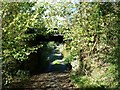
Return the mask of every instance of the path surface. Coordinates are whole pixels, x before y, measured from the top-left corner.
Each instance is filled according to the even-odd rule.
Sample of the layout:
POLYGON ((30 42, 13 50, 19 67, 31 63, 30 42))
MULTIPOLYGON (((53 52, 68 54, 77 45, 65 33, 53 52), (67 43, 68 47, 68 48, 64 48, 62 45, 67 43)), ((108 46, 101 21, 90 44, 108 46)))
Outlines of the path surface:
POLYGON ((53 73, 45 73, 37 75, 32 76, 30 79, 31 80, 28 80, 26 84, 23 85, 23 88, 26 88, 23 90, 30 90, 31 88, 31 90, 35 89, 42 90, 64 90, 65 89, 70 90, 74 90, 75 88, 71 81, 69 77, 69 73, 65 73, 53 72, 55 73, 51 72, 53 73))
POLYGON ((67 70, 66 72, 66 64, 65 66, 63 59, 62 61, 62 56, 61 51, 62 53, 62 47, 61 49, 62 45, 60 43, 53 51, 49 57, 50 57, 50 64, 49 64, 47 73, 42 73, 34 75, 29 78, 30 79, 21 83, 21 82, 14 83, 16 84, 12 86, 17 89, 20 88, 20 90, 75 90, 75 86, 73 84, 70 79, 70 74, 67 70), (57 58, 57 62, 59 62, 59 64, 53 64, 53 63, 57 58))
POLYGON ((50 62, 48 68, 48 72, 52 72, 57 71, 63 72, 67 70, 66 64, 64 64, 64 62, 62 58, 63 58, 62 54, 63 46, 64 45, 60 44, 58 45, 57 45, 49 57, 50 58, 50 62), (54 62, 55 61, 58 63, 60 64, 53 64, 54 62))

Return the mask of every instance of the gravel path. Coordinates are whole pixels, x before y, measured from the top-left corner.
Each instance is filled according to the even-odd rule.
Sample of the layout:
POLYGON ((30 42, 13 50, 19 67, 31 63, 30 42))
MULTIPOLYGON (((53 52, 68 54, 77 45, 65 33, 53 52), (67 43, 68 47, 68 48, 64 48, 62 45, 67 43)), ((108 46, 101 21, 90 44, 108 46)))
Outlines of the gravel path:
POLYGON ((71 81, 69 77, 69 73, 65 73, 53 72, 55 73, 51 72, 52 73, 45 73, 38 75, 36 75, 32 76, 26 85, 24 85, 25 88, 29 88, 25 90, 34 89, 32 88, 36 89, 40 89, 39 90, 41 89, 42 90, 44 89, 49 90, 59 90, 68 89, 73 90, 75 88, 71 81))
POLYGON ((49 73, 44 73, 36 75, 34 75, 31 77, 30 78, 30 79, 24 82, 20 83, 20 82, 15 84, 14 89, 10 89, 12 90, 16 89, 14 90, 76 90, 75 87, 71 81, 69 77, 70 77, 69 73, 67 72, 51 72, 49 73))

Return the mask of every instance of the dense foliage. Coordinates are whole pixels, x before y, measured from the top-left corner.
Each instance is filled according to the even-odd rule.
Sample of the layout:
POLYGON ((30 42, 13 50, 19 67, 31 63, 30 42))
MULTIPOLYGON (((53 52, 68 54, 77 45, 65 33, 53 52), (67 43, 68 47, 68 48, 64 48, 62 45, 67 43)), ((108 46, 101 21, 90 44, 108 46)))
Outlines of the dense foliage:
POLYGON ((66 59, 69 60, 78 60, 79 62, 79 67, 76 73, 78 75, 72 77, 79 87, 83 87, 102 86, 102 85, 110 88, 116 88, 114 87, 118 86, 118 73, 119 63, 116 61, 119 61, 118 56, 119 58, 119 42, 118 44, 119 36, 119 9, 119 4, 117 3, 83 3, 76 5, 77 11, 77 12, 74 16, 74 18, 72 22, 72 25, 68 30, 69 33, 64 33, 64 35, 66 42, 66 47, 70 53, 66 59))
POLYGON ((26 2, 22 3, 14 2, 16 3, 3 3, 2 14, 2 29, 3 37, 2 35, 3 43, 2 47, 3 59, 3 68, 2 72, 3 76, 3 84, 6 85, 12 82, 14 76, 18 75, 22 78, 27 75, 29 70, 28 71, 22 70, 20 68, 21 63, 25 61, 29 61, 30 58, 34 58, 30 55, 36 55, 35 53, 42 53, 39 58, 39 54, 38 54, 38 58, 42 60, 47 59, 46 56, 50 54, 47 52, 42 52, 47 49, 49 51, 54 48, 52 43, 37 43, 36 38, 37 36, 42 35, 62 34, 64 38, 64 48, 63 53, 65 62, 70 62, 77 61, 80 63, 74 63, 79 66, 71 77, 73 81, 77 87, 94 87, 103 86, 111 88, 115 88, 119 85, 120 69, 120 54, 120 33, 119 26, 120 22, 119 18, 120 12, 120 7, 119 3, 87 3, 83 2, 75 4, 66 2, 58 3, 54 4, 44 3, 30 3, 26 2))
MULTIPOLYGON (((46 29, 43 21, 41 17, 42 17, 42 15, 45 10, 43 7, 35 8, 35 3, 31 3, 25 2, 24 3, 20 2, 14 2, 10 3, 3 3, 2 8, 3 13, 2 14, 2 37, 3 43, 2 43, 3 61, 3 72, 2 70, 3 76, 3 84, 6 85, 10 83, 15 75, 18 74, 18 75, 21 74, 20 76, 22 76, 22 72, 24 76, 26 76, 25 73, 28 74, 28 72, 26 71, 20 70, 22 63, 26 62, 24 61, 31 59, 34 54, 38 52, 38 49, 42 48, 45 45, 42 43, 40 43, 35 40, 38 35, 46 35, 47 30, 46 29)), ((24 67, 23 65, 22 67, 24 67)))

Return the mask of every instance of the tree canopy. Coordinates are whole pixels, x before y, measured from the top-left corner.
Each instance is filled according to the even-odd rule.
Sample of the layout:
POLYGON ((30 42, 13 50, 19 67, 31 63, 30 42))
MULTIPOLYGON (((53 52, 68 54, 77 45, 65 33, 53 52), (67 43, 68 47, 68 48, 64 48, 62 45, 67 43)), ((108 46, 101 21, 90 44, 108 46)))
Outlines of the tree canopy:
POLYGON ((79 62, 79 68, 72 77, 74 83, 76 83, 78 87, 86 87, 95 86, 93 87, 105 85, 107 87, 113 88, 119 86, 119 79, 118 81, 120 70, 119 60, 120 58, 120 46, 119 48, 120 42, 119 25, 120 21, 119 19, 120 11, 120 7, 119 2, 82 2, 76 3, 64 2, 53 4, 46 2, 47 3, 41 2, 15 2, 9 3, 3 2, 2 5, 2 43, 3 63, 2 61, 3 67, 2 73, 3 75, 3 84, 8 85, 13 80, 13 76, 15 76, 19 70, 18 63, 28 60, 30 55, 33 53, 37 53, 38 50, 43 48, 45 44, 41 43, 33 44, 32 40, 33 41, 37 39, 35 38, 40 35, 49 36, 49 35, 60 34, 64 37, 64 51, 68 52, 65 54, 63 53, 66 62, 72 62, 76 60, 79 62))

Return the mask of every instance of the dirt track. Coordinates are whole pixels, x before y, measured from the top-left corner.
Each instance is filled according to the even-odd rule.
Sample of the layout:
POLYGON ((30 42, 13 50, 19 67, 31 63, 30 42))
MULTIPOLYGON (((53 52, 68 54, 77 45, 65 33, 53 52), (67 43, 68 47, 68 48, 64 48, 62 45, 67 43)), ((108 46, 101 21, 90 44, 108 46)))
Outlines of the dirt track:
POLYGON ((74 85, 72 83, 69 77, 69 73, 67 72, 52 72, 48 73, 44 73, 36 75, 34 75, 27 81, 23 83, 25 84, 19 83, 14 85, 16 86, 13 88, 17 88, 15 89, 18 90, 20 87, 20 90, 76 90, 74 85))

